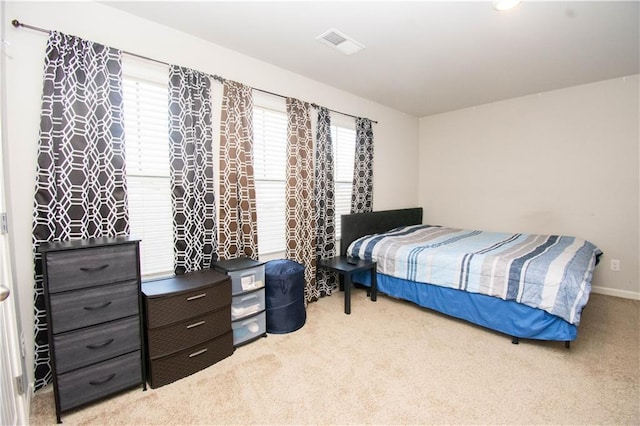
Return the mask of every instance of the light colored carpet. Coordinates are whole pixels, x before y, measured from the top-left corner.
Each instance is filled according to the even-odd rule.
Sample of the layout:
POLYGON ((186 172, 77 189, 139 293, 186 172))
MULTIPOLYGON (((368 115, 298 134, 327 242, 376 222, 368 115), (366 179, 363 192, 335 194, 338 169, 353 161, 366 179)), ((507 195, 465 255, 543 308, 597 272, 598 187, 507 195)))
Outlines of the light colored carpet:
MULTIPOLYGON (((470 424, 640 424, 640 302, 594 294, 585 311, 577 340, 566 350, 563 343, 528 341, 513 346, 509 337, 384 296, 374 303, 367 299, 364 290, 354 290, 351 315, 343 314, 343 294, 339 293, 308 305, 307 325, 294 333, 269 336, 236 350, 232 356, 205 370, 167 386, 143 392, 140 388, 62 415, 63 424, 470 424)), ((30 422, 34 424, 55 424, 53 392, 40 392, 34 397, 30 422)))

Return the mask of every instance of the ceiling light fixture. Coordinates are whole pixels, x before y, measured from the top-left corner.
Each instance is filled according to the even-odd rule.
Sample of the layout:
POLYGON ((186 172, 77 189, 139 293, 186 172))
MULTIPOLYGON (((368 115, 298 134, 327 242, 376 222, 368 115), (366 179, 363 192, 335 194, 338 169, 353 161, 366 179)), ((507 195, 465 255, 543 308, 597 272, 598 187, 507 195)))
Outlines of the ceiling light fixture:
POLYGON ((521 1, 522 0, 494 0, 493 3, 494 8, 499 11, 504 11, 512 9, 516 7, 521 1))
POLYGON ((340 51, 346 55, 351 55, 365 48, 365 46, 346 35, 335 29, 330 29, 316 38, 316 40, 323 42, 323 43, 340 51))

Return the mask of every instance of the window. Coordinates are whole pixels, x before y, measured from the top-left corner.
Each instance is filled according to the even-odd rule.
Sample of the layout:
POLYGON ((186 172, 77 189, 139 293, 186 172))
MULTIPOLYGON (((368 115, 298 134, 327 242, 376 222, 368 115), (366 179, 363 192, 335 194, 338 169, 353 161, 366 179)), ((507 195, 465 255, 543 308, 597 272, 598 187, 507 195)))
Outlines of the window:
POLYGON ((130 226, 130 235, 141 239, 141 274, 147 278, 172 274, 174 266, 173 257, 173 223, 170 187, 168 126, 168 71, 166 67, 127 58, 123 63, 123 82, 126 164, 130 226))
POLYGON ((256 205, 258 216, 258 251, 261 256, 285 251, 285 185, 286 163, 287 129, 287 118, 283 100, 268 99, 254 92, 254 97, 261 106, 255 105, 253 114, 254 136, 254 171, 256 191, 256 205))
MULTIPOLYGON (((262 256, 283 252, 286 246, 285 199, 286 152, 287 142, 287 118, 283 100, 270 97, 254 92, 254 166, 256 193, 256 205, 258 216, 258 252, 262 256)), ((339 117, 331 128, 334 153, 336 214, 336 238, 340 239, 340 215, 350 213, 355 145, 355 121, 339 117)))
POLYGON ((339 240, 341 235, 341 215, 350 213, 353 178, 353 171, 355 152, 355 141, 356 137, 355 122, 351 122, 351 127, 344 127, 344 123, 339 123, 335 126, 331 126, 334 155, 335 207, 336 240, 339 240))

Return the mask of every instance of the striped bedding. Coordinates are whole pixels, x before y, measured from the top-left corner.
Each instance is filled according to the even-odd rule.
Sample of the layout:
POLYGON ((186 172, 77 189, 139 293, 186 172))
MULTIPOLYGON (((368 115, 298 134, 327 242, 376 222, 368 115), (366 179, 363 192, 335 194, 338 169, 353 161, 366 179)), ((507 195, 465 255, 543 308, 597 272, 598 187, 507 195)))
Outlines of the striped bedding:
POLYGON ((366 236, 354 241, 347 250, 347 255, 379 262, 376 269, 379 273, 403 279, 484 294, 510 300, 543 310, 562 318, 570 324, 579 325, 581 313, 589 298, 592 274, 598 257, 602 252, 590 242, 573 237, 545 235, 498 233, 425 225, 415 225, 395 229, 386 233, 366 236))

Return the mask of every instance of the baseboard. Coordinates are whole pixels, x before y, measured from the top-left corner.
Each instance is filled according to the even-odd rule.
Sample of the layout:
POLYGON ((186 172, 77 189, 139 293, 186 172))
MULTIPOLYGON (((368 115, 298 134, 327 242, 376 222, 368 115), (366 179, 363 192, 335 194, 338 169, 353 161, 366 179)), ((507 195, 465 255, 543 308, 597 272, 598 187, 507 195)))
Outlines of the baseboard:
POLYGON ((640 300, 640 293, 636 292, 606 288, 607 287, 592 286, 592 292, 594 293, 611 296, 623 298, 636 300, 640 300))
POLYGON ((29 420, 31 415, 31 409, 33 397, 35 392, 35 388, 34 383, 30 383, 28 386, 27 399, 26 405, 27 404, 26 410, 27 422, 26 424, 29 424, 29 420))
POLYGON ((33 384, 28 384, 27 387, 26 394, 20 394, 16 395, 17 424, 22 425, 29 425, 30 421, 31 409, 33 393, 33 384))

